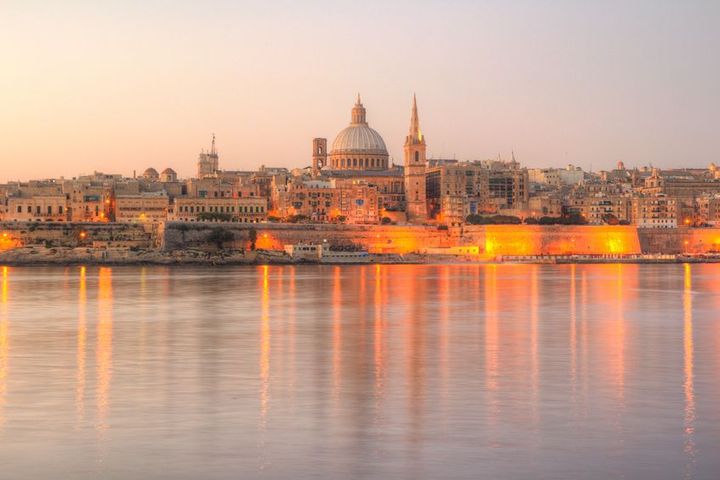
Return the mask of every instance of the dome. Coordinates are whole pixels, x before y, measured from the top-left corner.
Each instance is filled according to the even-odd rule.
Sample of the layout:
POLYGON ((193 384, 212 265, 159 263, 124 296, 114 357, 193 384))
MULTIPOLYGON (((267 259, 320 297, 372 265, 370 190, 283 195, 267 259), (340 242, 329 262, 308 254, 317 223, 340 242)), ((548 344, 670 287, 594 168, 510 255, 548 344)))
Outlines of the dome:
POLYGON ((151 178, 155 178, 159 176, 158 171, 151 167, 147 169, 146 169, 143 174, 143 177, 151 178))
POLYGON ((357 101, 352 109, 350 125, 338 133, 329 152, 330 166, 333 170, 343 170, 347 169, 358 170, 383 170, 388 168, 389 155, 385 143, 380 134, 369 126, 366 120, 366 111, 358 95, 357 101))
POLYGON ((161 172, 163 173, 161 174, 168 175, 176 175, 176 173, 173 169, 169 168, 167 168, 161 172))
POLYGON ((386 146, 380 134, 366 124, 351 125, 339 132, 332 145, 331 155, 346 154, 388 155, 386 146))

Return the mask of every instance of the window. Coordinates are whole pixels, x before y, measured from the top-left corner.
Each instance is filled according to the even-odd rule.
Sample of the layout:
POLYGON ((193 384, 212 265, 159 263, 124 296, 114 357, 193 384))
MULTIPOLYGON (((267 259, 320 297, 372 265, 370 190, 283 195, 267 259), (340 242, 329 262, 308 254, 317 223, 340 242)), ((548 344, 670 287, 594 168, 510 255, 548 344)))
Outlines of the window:
POLYGON ((47 214, 50 215, 52 214, 52 206, 48 205, 47 208, 47 214))
POLYGON ((419 151, 416 151, 415 154, 415 162, 419 162, 420 161, 419 158, 419 151))

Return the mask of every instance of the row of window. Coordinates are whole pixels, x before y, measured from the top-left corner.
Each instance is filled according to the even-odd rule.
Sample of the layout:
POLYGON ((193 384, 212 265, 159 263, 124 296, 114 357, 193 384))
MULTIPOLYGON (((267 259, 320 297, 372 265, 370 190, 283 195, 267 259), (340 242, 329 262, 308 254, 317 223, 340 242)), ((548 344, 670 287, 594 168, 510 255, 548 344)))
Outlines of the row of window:
POLYGON ((335 168, 385 168, 385 165, 383 159, 377 158, 365 158, 363 159, 353 158, 351 159, 335 159, 335 168))
MULTIPOLYGON (((64 207, 60 204, 55 210, 51 204, 46 207, 46 215, 60 214, 60 215, 64 214, 64 207)), ((42 215, 42 209, 40 205, 35 205, 35 215, 42 215)), ((33 210, 31 205, 26 205, 26 211, 28 214, 32 214, 33 210)), ((22 213, 22 206, 18 204, 17 209, 17 213, 22 213)))
MULTIPOLYGON (((207 212, 212 213, 235 213, 236 211, 235 206, 207 206, 207 210, 205 206, 194 206, 182 205, 178 208, 180 212, 191 213, 203 213, 207 212)), ((238 206, 237 213, 264 213, 264 206, 238 206)))

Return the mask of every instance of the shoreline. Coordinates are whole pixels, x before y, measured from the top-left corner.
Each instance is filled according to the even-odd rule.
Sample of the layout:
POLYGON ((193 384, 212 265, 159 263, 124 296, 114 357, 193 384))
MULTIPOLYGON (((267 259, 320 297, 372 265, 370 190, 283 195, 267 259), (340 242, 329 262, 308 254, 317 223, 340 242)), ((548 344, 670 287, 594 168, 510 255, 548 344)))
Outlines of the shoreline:
POLYGON ((225 250, 214 252, 191 249, 168 251, 153 249, 109 249, 30 246, 0 251, 0 266, 71 266, 82 265, 105 266, 187 266, 290 265, 365 265, 388 264, 528 264, 655 264, 720 263, 720 255, 655 254, 613 255, 546 255, 481 258, 469 255, 400 254, 371 254, 371 262, 327 262, 302 259, 293 259, 283 252, 268 250, 245 251, 235 250, 225 250))

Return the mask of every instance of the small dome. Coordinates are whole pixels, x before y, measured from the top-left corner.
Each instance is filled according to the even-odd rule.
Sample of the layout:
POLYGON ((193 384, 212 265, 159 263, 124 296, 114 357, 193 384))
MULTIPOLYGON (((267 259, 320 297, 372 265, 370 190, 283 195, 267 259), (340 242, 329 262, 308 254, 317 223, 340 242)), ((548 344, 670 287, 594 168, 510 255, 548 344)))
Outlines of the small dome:
POLYGON ((163 176, 164 175, 176 175, 176 173, 173 169, 169 168, 167 168, 162 171, 163 176))
POLYGON ((151 167, 147 169, 143 172, 143 177, 150 178, 158 178, 159 176, 158 171, 151 167))

